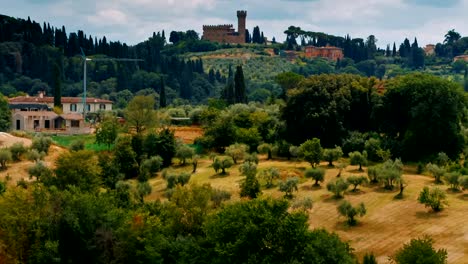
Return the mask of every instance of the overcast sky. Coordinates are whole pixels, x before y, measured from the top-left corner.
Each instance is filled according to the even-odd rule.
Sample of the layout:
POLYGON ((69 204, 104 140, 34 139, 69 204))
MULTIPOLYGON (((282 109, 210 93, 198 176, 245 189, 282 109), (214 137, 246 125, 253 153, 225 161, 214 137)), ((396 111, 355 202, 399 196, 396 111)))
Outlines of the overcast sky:
POLYGON ((285 36, 283 32, 291 25, 298 26, 304 30, 322 32, 339 36, 350 34, 352 38, 360 37, 364 38, 373 33, 378 40, 378 46, 383 47, 395 41, 399 45, 407 36, 412 42, 415 36, 421 46, 430 43, 442 42, 447 31, 453 28, 463 36, 468 35, 468 0, 264 0, 260 1, 254 0, 0 0, 0 13, 15 17, 25 18, 29 17, 38 22, 50 22, 51 26, 66 26, 67 32, 83 29, 86 34, 100 37, 106 36, 108 40, 119 40, 131 45, 145 40, 155 31, 165 30, 167 35, 171 30, 184 31, 192 29, 201 34, 203 24, 233 24, 237 27, 236 10, 248 10, 247 27, 252 33, 252 28, 258 25, 268 39, 274 37, 278 40, 284 40, 285 36))

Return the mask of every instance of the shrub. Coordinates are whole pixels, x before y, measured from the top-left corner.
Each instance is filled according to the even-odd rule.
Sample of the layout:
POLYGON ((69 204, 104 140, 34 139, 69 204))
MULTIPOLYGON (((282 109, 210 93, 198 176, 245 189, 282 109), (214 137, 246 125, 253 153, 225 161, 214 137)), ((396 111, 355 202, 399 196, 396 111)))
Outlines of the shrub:
POLYGON ((219 189, 213 189, 211 193, 211 200, 213 203, 213 205, 215 208, 220 206, 223 201, 225 201, 230 200, 231 196, 231 193, 227 191, 219 189))
POLYGON ((314 186, 320 186, 319 182, 323 182, 325 178, 325 170, 321 168, 310 168, 306 170, 304 175, 305 175, 306 178, 311 178, 314 180, 315 180, 314 186))
POLYGON ((37 162, 44 159, 44 158, 46 154, 43 152, 39 152, 35 149, 31 149, 26 153, 26 157, 28 160, 37 162))
POLYGON ((15 161, 19 161, 21 160, 21 156, 27 152, 27 150, 23 143, 24 142, 19 142, 15 143, 10 147, 10 151, 12 155, 12 159, 15 161))
POLYGON ((173 173, 168 172, 165 178, 167 182, 167 189, 171 189, 175 187, 175 186, 179 184, 182 186, 183 186, 189 182, 191 175, 190 173, 184 172, 183 172, 179 174, 172 172, 173 173))
POLYGON ((373 253, 366 253, 363 258, 362 264, 378 264, 375 257, 373 253))
POLYGON ((400 250, 398 250, 393 259, 395 260, 397 264, 407 264, 422 263, 441 264, 445 264, 447 261, 447 251, 444 249, 440 249, 436 251, 433 247, 433 240, 428 237, 413 239, 408 243, 404 245, 400 250))
POLYGON ((357 216, 364 216, 366 213, 366 209, 364 204, 360 203, 358 206, 354 207, 347 201, 344 201, 340 203, 340 204, 337 208, 337 212, 338 210, 339 214, 345 217, 347 217, 347 222, 350 226, 354 226, 357 222, 355 218, 357 216))
POLYGON ((299 179, 296 177, 290 177, 285 180, 286 181, 281 181, 279 184, 279 189, 280 191, 285 193, 284 197, 285 196, 287 198, 292 198, 293 196, 293 192, 298 190, 298 188, 297 186, 299 182, 299 179))
POLYGON ((450 172, 452 173, 447 173, 445 176, 445 180, 446 180, 449 185, 450 183, 450 190, 455 191, 459 191, 460 180, 461 174, 458 172, 450 172))
POLYGON ((230 166, 234 165, 234 162, 232 158, 228 156, 220 156, 215 158, 213 163, 212 166, 217 174, 220 169, 222 170, 221 174, 225 175, 226 173, 226 169, 232 167, 230 166))
POLYGON ((4 149, 0 149, 0 170, 6 170, 7 168, 7 163, 13 160, 11 151, 9 149, 3 148, 4 149))
POLYGON ((33 138, 31 148, 36 150, 40 153, 43 152, 46 154, 48 153, 50 146, 52 143, 52 141, 50 137, 41 136, 33 138))
POLYGON ((296 200, 294 201, 291 206, 293 209, 297 209, 308 210, 312 209, 313 205, 313 202, 311 198, 309 197, 307 197, 302 199, 296 200))
POLYGON ((433 188, 431 191, 428 187, 424 187, 420 194, 419 193, 418 201, 423 204, 427 207, 431 207, 431 208, 434 212, 438 212, 442 210, 444 206, 449 204, 446 200, 446 196, 445 192, 438 188, 433 188))
POLYGON ((354 186, 352 192, 355 192, 356 191, 358 186, 363 184, 368 183, 368 181, 367 177, 363 176, 351 176, 347 178, 347 182, 352 185, 354 186))
POLYGON ((255 174, 250 173, 246 176, 245 180, 241 183, 240 188, 240 196, 243 197, 249 197, 252 199, 257 198, 257 196, 261 193, 260 186, 255 174))
POLYGON ((442 178, 446 172, 446 170, 442 167, 438 167, 440 166, 430 163, 426 165, 426 170, 432 174, 435 179, 435 183, 437 184, 441 184, 442 182, 442 178))
POLYGON ((237 164, 237 161, 242 160, 243 160, 245 156, 248 149, 248 146, 244 144, 240 144, 236 143, 237 144, 230 145, 230 146, 226 148, 225 153, 226 155, 231 157, 234 162, 234 164, 237 164))
POLYGON ((81 139, 73 141, 70 145, 70 150, 73 151, 77 151, 84 150, 85 148, 85 141, 81 139))
POLYGON ((253 152, 255 153, 248 154, 245 156, 244 161, 244 162, 248 162, 257 164, 259 163, 259 159, 257 155, 257 153, 253 152))
POLYGON ((280 174, 278 169, 273 167, 270 167, 260 172, 260 178, 265 180, 266 182, 266 186, 267 188, 271 188, 273 185, 273 180, 279 178, 280 174))
POLYGON ((329 182, 327 185, 327 190, 333 193, 335 198, 341 198, 343 197, 343 193, 348 189, 349 185, 346 181, 341 178, 340 178, 333 182, 329 182))

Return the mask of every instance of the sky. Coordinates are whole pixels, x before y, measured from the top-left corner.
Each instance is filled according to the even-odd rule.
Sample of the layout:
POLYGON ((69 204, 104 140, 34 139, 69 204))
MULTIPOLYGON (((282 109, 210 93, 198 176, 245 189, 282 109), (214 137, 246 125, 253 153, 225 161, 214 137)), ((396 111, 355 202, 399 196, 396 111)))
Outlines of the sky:
POLYGON ((284 41, 285 37, 284 31, 291 25, 298 26, 307 31, 323 32, 331 35, 342 36, 348 34, 354 38, 365 38, 372 34, 376 36, 378 46, 383 48, 396 41, 397 47, 406 37, 412 41, 416 37, 420 46, 442 42, 447 31, 454 29, 463 36, 468 36, 467 14, 468 10, 468 0, 264 0, 260 1, 256 0, 0 0, 0 14, 22 18, 30 17, 38 23, 49 22, 51 26, 65 26, 68 33, 80 29, 84 30, 85 34, 99 37, 106 36, 107 40, 124 42, 133 45, 145 40, 155 32, 165 30, 167 37, 170 31, 184 31, 192 29, 202 35, 202 25, 231 24, 237 27, 236 10, 247 10, 247 27, 251 33, 257 24, 269 40, 275 37, 277 41, 284 41))

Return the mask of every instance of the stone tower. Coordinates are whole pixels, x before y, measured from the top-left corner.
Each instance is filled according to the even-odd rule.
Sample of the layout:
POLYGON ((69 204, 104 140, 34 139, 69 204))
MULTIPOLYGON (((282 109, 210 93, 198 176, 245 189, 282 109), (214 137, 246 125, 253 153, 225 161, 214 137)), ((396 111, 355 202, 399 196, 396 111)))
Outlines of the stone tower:
POLYGON ((246 21, 247 11, 237 11, 238 22, 238 26, 239 42, 241 43, 245 43, 245 37, 246 25, 246 21))

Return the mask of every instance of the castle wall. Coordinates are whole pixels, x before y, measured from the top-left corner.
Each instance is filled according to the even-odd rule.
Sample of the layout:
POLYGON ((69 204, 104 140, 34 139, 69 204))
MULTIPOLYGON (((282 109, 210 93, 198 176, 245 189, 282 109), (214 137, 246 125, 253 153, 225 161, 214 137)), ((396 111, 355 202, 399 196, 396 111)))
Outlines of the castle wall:
POLYGON ((247 12, 245 11, 237 11, 238 21, 238 32, 236 32, 232 25, 203 25, 203 32, 202 39, 220 43, 242 44, 245 43, 245 23, 247 12))

